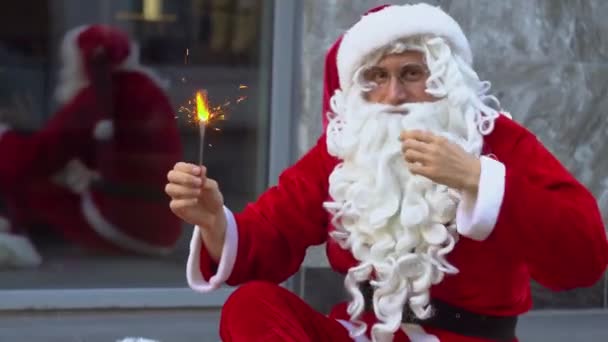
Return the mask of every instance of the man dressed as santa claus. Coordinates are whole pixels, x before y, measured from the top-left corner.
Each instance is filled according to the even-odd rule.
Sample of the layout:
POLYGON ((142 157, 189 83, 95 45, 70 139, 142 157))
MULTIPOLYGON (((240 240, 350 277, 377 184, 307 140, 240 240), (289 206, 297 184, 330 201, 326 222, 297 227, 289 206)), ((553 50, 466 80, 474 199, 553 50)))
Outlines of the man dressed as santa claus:
POLYGON ((220 336, 226 341, 515 341, 517 317, 531 308, 530 278, 556 291, 592 285, 603 275, 608 261, 608 244, 596 200, 541 144, 533 134, 495 109, 498 101, 487 93, 489 87, 472 69, 472 52, 460 26, 441 9, 426 4, 379 7, 361 18, 327 53, 325 76, 325 111, 328 115, 325 133, 308 153, 282 174, 278 183, 238 214, 226 209, 217 182, 206 177, 206 169, 179 162, 168 175, 167 193, 172 197, 171 208, 180 217, 195 226, 187 268, 188 282, 195 291, 208 292, 224 283, 241 286, 229 297, 222 310, 220 336), (344 285, 353 299, 334 308, 328 317, 317 312, 291 292, 277 285, 298 271, 308 247, 326 242, 332 269, 345 275, 344 285))
POLYGON ((0 127, 0 197, 7 205, 0 221, 0 267, 18 267, 37 266, 42 260, 27 236, 34 227, 48 227, 70 241, 90 249, 115 252, 132 252, 150 255, 164 255, 170 252, 180 234, 181 224, 168 207, 169 200, 162 190, 165 182, 166 170, 181 158, 181 146, 174 111, 158 79, 148 70, 141 67, 136 47, 124 32, 108 26, 95 25, 74 29, 66 34, 61 49, 62 66, 57 92, 61 107, 41 130, 29 135, 24 135, 5 126, 0 127))

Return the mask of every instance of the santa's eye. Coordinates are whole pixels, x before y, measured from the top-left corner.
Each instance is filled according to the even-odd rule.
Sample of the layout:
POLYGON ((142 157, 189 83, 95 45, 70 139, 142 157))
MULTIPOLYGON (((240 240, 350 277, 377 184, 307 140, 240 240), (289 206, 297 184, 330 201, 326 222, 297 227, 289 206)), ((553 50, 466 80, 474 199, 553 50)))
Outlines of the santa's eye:
POLYGON ((400 79, 403 81, 412 82, 416 82, 421 80, 425 77, 427 73, 426 69, 421 65, 407 65, 402 68, 400 75, 400 79))
POLYGON ((389 75, 387 71, 381 68, 374 67, 369 69, 365 72, 364 77, 367 82, 369 82, 377 84, 383 84, 387 82, 389 78, 389 75))

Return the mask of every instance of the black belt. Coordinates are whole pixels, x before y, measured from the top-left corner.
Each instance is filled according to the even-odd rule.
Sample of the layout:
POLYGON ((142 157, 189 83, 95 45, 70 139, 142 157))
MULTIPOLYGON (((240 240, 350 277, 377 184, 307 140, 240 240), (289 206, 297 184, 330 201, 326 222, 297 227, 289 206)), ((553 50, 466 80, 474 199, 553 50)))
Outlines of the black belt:
MULTIPOLYGON (((517 316, 497 316, 474 313, 439 300, 431 298, 430 303, 433 313, 430 318, 423 320, 418 319, 408 306, 404 309, 402 322, 407 323, 418 324, 427 327, 431 327, 459 334, 464 336, 481 338, 501 342, 513 341, 516 337, 517 316)), ((373 290, 372 286, 367 282, 361 284, 360 288, 366 301, 365 310, 372 310, 373 306, 372 302, 373 290)))

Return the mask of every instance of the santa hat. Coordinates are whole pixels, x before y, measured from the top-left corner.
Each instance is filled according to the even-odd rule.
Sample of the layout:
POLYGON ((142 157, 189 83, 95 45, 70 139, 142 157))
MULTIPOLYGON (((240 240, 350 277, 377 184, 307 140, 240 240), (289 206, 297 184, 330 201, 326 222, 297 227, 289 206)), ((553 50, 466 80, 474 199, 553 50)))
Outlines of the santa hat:
POLYGON ((56 94, 57 99, 61 104, 69 101, 83 88, 92 83, 97 83, 107 81, 107 76, 116 71, 125 70, 130 70, 142 72, 159 84, 162 88, 166 85, 154 73, 139 64, 139 49, 137 43, 131 40, 127 33, 117 28, 104 25, 90 25, 74 28, 65 34, 61 47, 61 55, 62 67, 60 71, 60 78, 56 94))
MULTIPOLYGON (((323 92, 322 109, 323 129, 327 128, 328 118, 327 114, 331 111, 330 101, 336 90, 340 88, 336 59, 337 59, 337 54, 344 36, 340 36, 328 50, 325 57, 324 72, 323 92)), ((391 5, 382 5, 371 9, 364 14, 366 15, 377 12, 391 5)))
POLYGON ((73 29, 66 34, 62 48, 62 52, 65 63, 71 62, 75 62, 81 66, 88 79, 90 79, 94 76, 96 68, 101 68, 106 67, 110 69, 115 69, 121 66, 128 58, 131 54, 132 48, 128 34, 114 27, 102 25, 91 25, 73 29))
POLYGON ((466 63, 472 64, 472 53, 469 43, 460 26, 454 19, 438 7, 422 3, 414 5, 385 6, 371 10, 365 15, 344 35, 337 53, 337 65, 340 87, 345 92, 352 86, 354 73, 364 63, 366 58, 371 54, 394 41, 414 36, 425 35, 431 35, 444 38, 456 54, 460 56, 466 63))
MULTIPOLYGON (((123 71, 133 71, 141 73, 163 89, 165 85, 152 71, 141 66, 139 62, 139 50, 137 44, 131 40, 127 33, 115 27, 103 25, 90 25, 74 28, 66 33, 61 48, 61 58, 63 66, 60 72, 60 78, 56 91, 57 100, 66 107, 70 107, 70 105, 81 90, 90 86, 96 94, 100 103, 109 106, 112 100, 109 91, 112 87, 113 73, 123 71)), ((107 140, 111 138, 114 130, 112 118, 106 118, 99 121, 92 133, 99 140, 107 140)))

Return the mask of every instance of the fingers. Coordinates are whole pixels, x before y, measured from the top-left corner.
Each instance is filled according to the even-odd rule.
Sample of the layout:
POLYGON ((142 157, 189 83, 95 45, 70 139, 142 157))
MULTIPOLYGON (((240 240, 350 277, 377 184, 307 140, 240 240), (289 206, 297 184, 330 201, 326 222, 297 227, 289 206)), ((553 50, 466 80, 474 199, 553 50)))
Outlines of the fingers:
POLYGON ((203 193, 213 193, 219 191, 218 183, 214 180, 206 177, 206 168, 191 164, 181 162, 176 164, 172 170, 168 172, 167 177, 169 183, 165 187, 165 192, 174 200, 182 200, 195 198, 199 198, 203 193))
POLYGON ((418 140, 410 139, 406 139, 402 144, 402 152, 405 152, 404 153, 409 150, 412 150, 424 153, 428 153, 432 151, 432 145, 428 143, 422 142, 418 140))
POLYGON ((431 143, 435 141, 436 137, 435 135, 430 132, 419 130, 406 130, 408 131, 403 131, 400 135, 400 140, 403 141, 411 140, 415 140, 426 143, 431 143))
POLYGON ((407 150, 403 153, 405 161, 410 164, 418 163, 422 164, 426 164, 428 163, 430 159, 428 155, 422 152, 415 150, 410 150, 407 150))
POLYGON ((201 171, 203 170, 204 172, 205 168, 204 165, 201 169, 201 166, 183 162, 179 162, 175 165, 173 170, 190 174, 194 176, 198 176, 201 175, 201 171))
POLYGON ((176 199, 180 199, 195 198, 201 195, 201 189, 197 187, 198 188, 187 187, 179 185, 172 183, 168 183, 165 188, 165 191, 171 198, 176 199))
POLYGON ((193 176, 183 172, 173 170, 168 173, 167 178, 170 183, 186 187, 195 188, 199 188, 202 186, 203 180, 201 177, 193 176))
POLYGON ((432 179, 433 176, 431 168, 422 164, 414 163, 416 164, 412 164, 408 165, 409 170, 413 175, 417 175, 426 177, 430 179, 432 179))
MULTIPOLYGON (((421 140, 417 140, 413 138, 408 138, 402 142, 402 150, 405 161, 411 164, 415 163, 428 164, 432 156, 435 149, 434 145, 430 143, 424 142, 421 140)), ((407 137, 411 136, 415 136, 419 133, 423 135, 420 136, 424 138, 424 132, 418 131, 413 131, 409 132, 405 132, 401 135, 407 137)))
POLYGON ((433 157, 436 147, 434 143, 435 137, 430 133, 419 131, 406 131, 401 134, 401 138, 405 138, 403 141, 402 148, 404 160, 408 163, 408 168, 412 174, 426 176, 430 176, 430 166, 432 163, 433 157))
POLYGON ((197 204, 198 200, 195 198, 191 198, 189 199, 177 199, 171 200, 170 205, 171 210, 175 212, 179 212, 189 208, 197 204))
POLYGON ((184 186, 200 188, 202 185, 206 175, 206 168, 190 164, 184 163, 177 163, 174 168, 174 169, 168 172, 167 176, 168 182, 184 186))
POLYGON ((207 191, 209 190, 213 191, 218 189, 219 188, 218 184, 215 180, 207 178, 202 188, 207 191))

